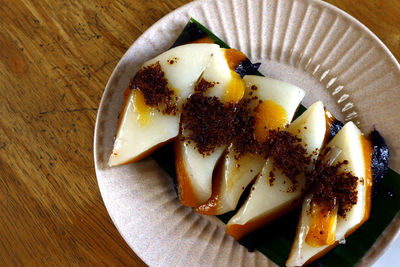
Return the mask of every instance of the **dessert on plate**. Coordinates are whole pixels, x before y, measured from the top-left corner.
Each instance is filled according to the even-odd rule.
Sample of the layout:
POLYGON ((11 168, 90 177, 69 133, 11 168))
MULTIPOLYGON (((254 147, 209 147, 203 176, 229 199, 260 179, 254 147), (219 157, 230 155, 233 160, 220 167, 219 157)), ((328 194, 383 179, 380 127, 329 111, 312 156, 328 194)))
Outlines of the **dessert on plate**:
POLYGON ((261 76, 256 72, 260 64, 253 64, 243 53, 214 43, 216 37, 212 35, 205 36, 201 28, 186 28, 186 35, 176 41, 179 45, 144 63, 131 80, 126 90, 113 148, 109 160, 110 167, 139 161, 167 143, 173 142, 175 162, 179 199, 183 205, 193 207, 196 212, 209 215, 217 215, 235 211, 226 226, 226 232, 238 240, 303 204, 295 238, 286 266, 303 266, 322 256, 363 224, 369 217, 373 177, 382 177, 387 168, 388 151, 383 139, 376 130, 367 139, 353 123, 349 122, 344 125, 333 117, 320 101, 313 104, 301 115, 296 118, 295 114, 305 94, 303 90, 292 84, 261 76), (378 150, 386 153, 374 153, 378 150))

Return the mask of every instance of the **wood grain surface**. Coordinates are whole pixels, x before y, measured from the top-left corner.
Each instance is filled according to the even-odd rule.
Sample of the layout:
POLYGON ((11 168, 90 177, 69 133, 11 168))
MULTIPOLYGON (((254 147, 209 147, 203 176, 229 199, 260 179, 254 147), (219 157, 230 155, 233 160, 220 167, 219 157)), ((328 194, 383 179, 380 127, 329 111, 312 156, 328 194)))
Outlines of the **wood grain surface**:
MULTIPOLYGON (((85 265, 146 266, 125 243, 111 221, 103 204, 96 182, 93 159, 93 133, 97 109, 106 83, 114 67, 130 45, 145 30, 164 15, 190 1, 184 0, 152 0, 148 1, 132 0, 75 1, 55 0, 0 0, 0 213, 0 266, 38 265, 53 266, 85 265)), ((400 59, 400 0, 328 0, 333 4, 349 13, 366 25, 385 43, 396 57, 400 59)))

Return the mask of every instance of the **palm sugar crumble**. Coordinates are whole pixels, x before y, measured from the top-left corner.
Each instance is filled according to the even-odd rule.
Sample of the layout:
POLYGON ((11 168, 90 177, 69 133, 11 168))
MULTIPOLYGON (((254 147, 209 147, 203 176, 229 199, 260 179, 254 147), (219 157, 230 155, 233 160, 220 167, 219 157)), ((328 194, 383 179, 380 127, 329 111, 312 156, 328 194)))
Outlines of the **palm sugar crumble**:
MULTIPOLYGON (((340 170, 342 166, 348 164, 347 159, 334 165, 329 165, 320 159, 316 163, 315 168, 306 174, 307 180, 307 192, 313 194, 312 202, 322 206, 326 206, 329 211, 333 210, 337 204, 338 208, 338 215, 344 217, 345 217, 347 212, 357 203, 357 190, 358 178, 349 172, 344 172, 340 170)), ((327 151, 323 154, 326 155, 327 151)))
POLYGON ((185 130, 190 131, 187 136, 183 137, 183 141, 193 141, 200 154, 205 155, 209 155, 219 146, 230 143, 233 138, 235 132, 234 128, 235 106, 234 104, 224 104, 216 97, 207 97, 200 93, 195 93, 190 96, 185 104, 184 104, 181 118, 180 129, 181 134, 185 130))
POLYGON ((153 107, 164 114, 169 114, 176 115, 177 107, 175 102, 177 98, 174 93, 175 92, 168 87, 168 81, 165 77, 164 73, 158 60, 157 62, 151 65, 141 68, 134 77, 131 81, 129 85, 129 89, 134 90, 140 90, 143 94, 146 105, 153 107))
POLYGON ((249 105, 252 101, 251 99, 241 99, 237 104, 229 103, 223 103, 216 97, 207 97, 203 95, 208 89, 213 87, 216 83, 211 82, 201 79, 195 89, 195 93, 190 96, 187 102, 183 107, 183 111, 181 119, 180 131, 188 130, 190 134, 182 139, 188 142, 193 141, 196 145, 197 150, 204 155, 208 155, 214 151, 216 147, 223 145, 229 145, 232 141, 235 145, 236 159, 247 152, 256 153, 261 153, 262 146, 254 137, 254 130, 255 118, 251 115, 251 111, 249 105))
POLYGON ((269 182, 270 186, 273 186, 273 184, 275 180, 275 176, 273 171, 270 171, 269 176, 269 182))
POLYGON ((313 155, 308 155, 307 151, 301 144, 301 139, 294 135, 286 131, 282 131, 278 129, 276 130, 268 130, 268 137, 263 146, 265 153, 266 158, 270 156, 274 159, 274 168, 278 168, 282 171, 284 175, 288 177, 292 184, 289 191, 295 191, 298 183, 297 176, 303 173, 306 173, 308 167, 311 162, 311 156, 313 155))
POLYGON ((173 64, 178 62, 178 58, 177 57, 173 57, 173 58, 167 60, 167 61, 170 65, 174 65, 173 64))
POLYGON ((210 82, 206 80, 203 78, 201 78, 201 79, 193 90, 197 93, 203 94, 207 92, 207 90, 215 86, 215 84, 219 84, 219 82, 210 82))
POLYGON ((233 141, 235 154, 235 159, 238 160, 242 156, 247 153, 255 153, 262 154, 262 144, 256 140, 254 132, 255 132, 255 117, 251 114, 253 113, 250 108, 250 104, 254 99, 243 99, 238 103, 236 107, 235 126, 235 137, 233 141))

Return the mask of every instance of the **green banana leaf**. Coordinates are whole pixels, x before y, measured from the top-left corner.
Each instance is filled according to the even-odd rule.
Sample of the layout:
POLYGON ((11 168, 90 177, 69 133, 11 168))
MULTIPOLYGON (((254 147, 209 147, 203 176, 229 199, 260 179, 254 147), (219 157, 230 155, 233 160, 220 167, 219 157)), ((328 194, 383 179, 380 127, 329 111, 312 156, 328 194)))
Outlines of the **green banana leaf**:
MULTIPOLYGON (((400 175, 390 168, 379 187, 377 195, 373 198, 371 208, 371 214, 369 220, 347 239, 345 244, 339 245, 322 258, 316 265, 321 266, 330 266, 335 267, 339 265, 342 267, 356 265, 370 248, 400 210, 400 175)), ((252 234, 244 240, 248 247, 251 246, 258 250, 265 255, 271 260, 280 266, 284 266, 289 254, 295 235, 300 211, 300 207, 298 209, 275 221, 252 234)), ((176 179, 173 148, 172 144, 168 144, 153 154, 152 156, 165 171, 172 177, 176 179)), ((175 45, 185 43, 187 36, 187 30, 191 24, 195 24, 217 44, 224 48, 229 48, 229 46, 198 22, 192 18, 188 23, 183 32, 178 38, 175 45)), ((225 223, 237 212, 233 211, 218 217, 225 223)), ((303 112, 305 109, 302 105, 298 112, 297 116, 303 112)))

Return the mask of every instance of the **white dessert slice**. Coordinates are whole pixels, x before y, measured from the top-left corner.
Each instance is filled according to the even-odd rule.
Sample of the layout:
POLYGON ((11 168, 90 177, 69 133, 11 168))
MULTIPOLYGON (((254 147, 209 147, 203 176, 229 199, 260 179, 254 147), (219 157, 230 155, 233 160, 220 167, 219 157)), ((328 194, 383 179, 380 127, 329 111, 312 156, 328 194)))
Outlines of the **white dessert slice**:
MULTIPOLYGON (((168 114, 164 114, 153 107, 146 104, 143 93, 139 90, 135 90, 127 89, 118 127, 113 149, 109 161, 110 166, 125 164, 137 161, 145 157, 162 144, 169 141, 178 135, 180 112, 180 107, 182 103, 193 91, 194 85, 204 70, 208 65, 213 55, 220 50, 219 46, 214 44, 190 44, 181 46, 171 49, 156 57, 144 63, 138 73, 146 69, 161 67, 161 72, 156 74, 162 75, 167 82, 167 87, 174 92, 173 99, 177 107, 176 113, 168 114)), ((151 78, 148 82, 152 82, 151 78)))
MULTIPOLYGON (((246 75, 243 79, 246 84, 246 89, 245 98, 250 99, 254 97, 258 98, 254 103, 254 108, 258 107, 255 112, 256 121, 255 130, 255 136, 259 142, 263 142, 266 136, 267 130, 272 129, 283 128, 290 123, 299 105, 305 94, 303 90, 291 84, 270 78, 251 75, 246 75)), ((219 165, 220 170, 216 172, 212 196, 204 205, 198 207, 197 212, 210 215, 215 215, 222 214, 235 209, 240 197, 244 190, 257 174, 260 172, 266 161, 264 157, 260 155, 251 153, 245 154, 238 158, 234 144, 231 143, 224 158, 223 164, 219 165)))
MULTIPOLYGON (((215 150, 207 154, 201 154, 196 147, 196 142, 183 141, 181 137, 188 136, 190 133, 184 128, 182 135, 175 142, 175 149, 177 174, 180 196, 180 200, 182 204, 187 206, 196 207, 208 200, 211 195, 212 183, 212 177, 213 171, 218 160, 226 149, 226 144, 215 148, 215 150)), ((201 87, 202 82, 214 84, 204 92, 204 96, 211 97, 217 97, 223 103, 236 103, 243 97, 245 89, 245 85, 239 74, 233 71, 229 66, 225 52, 230 50, 221 49, 220 53, 215 53, 210 63, 205 70, 197 86, 201 87)))
POLYGON ((352 233, 368 219, 370 211, 370 199, 372 182, 371 165, 371 158, 372 148, 367 140, 356 126, 352 122, 348 122, 326 146, 332 148, 336 147, 342 151, 332 163, 333 165, 347 160, 349 164, 344 164, 339 171, 344 172, 349 172, 353 175, 359 178, 357 186, 357 202, 346 214, 345 218, 337 215, 334 210, 327 215, 322 216, 315 204, 311 204, 312 195, 309 195, 304 201, 295 239, 288 259, 286 263, 287 266, 300 266, 313 261, 325 254, 346 237, 352 233), (307 234, 315 232, 315 228, 324 228, 323 232, 325 239, 329 239, 333 237, 332 241, 325 245, 316 245, 314 241, 321 242, 317 240, 310 242, 308 238, 314 238, 307 234))
MULTIPOLYGON (((297 184, 294 188, 292 182, 281 170, 274 167, 274 159, 270 156, 252 188, 248 198, 236 215, 231 218, 227 225, 226 232, 237 239, 266 224, 296 207, 301 197, 306 181, 304 172, 296 176, 297 184)), ((315 103, 289 126, 287 131, 301 139, 300 143, 312 158, 307 167, 310 171, 324 141, 326 130, 326 124, 324 108, 321 101, 315 103)))

